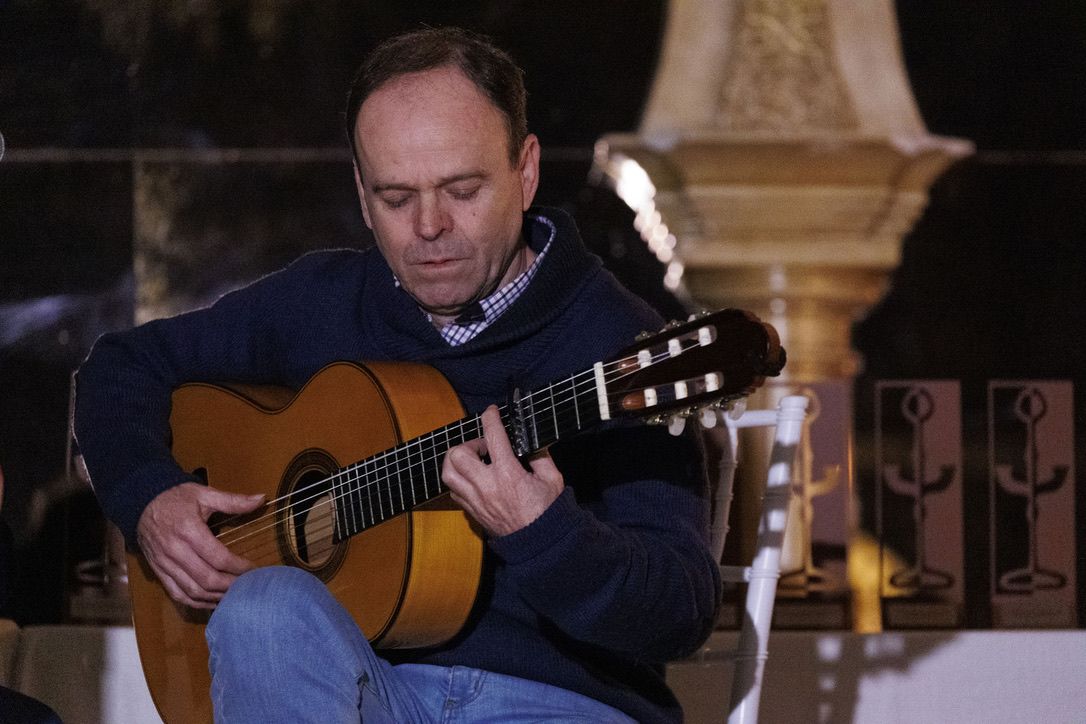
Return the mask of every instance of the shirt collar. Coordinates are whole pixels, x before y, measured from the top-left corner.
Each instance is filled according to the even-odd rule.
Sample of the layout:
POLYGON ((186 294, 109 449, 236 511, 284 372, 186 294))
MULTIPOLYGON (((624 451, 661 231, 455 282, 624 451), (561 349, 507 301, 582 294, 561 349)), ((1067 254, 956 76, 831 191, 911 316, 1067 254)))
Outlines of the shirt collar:
MULTIPOLYGON (((454 320, 446 324, 438 331, 450 346, 458 346, 471 340, 494 322, 499 317, 512 306, 528 287, 538 270, 557 233, 556 225, 548 218, 538 215, 529 215, 529 220, 543 227, 540 234, 532 233, 537 229, 530 229, 528 235, 528 244, 537 254, 531 265, 509 283, 467 308, 454 320)), ((428 322, 432 322, 432 315, 423 310, 428 322)))
MULTIPOLYGON (((557 233, 557 227, 552 220, 540 214, 527 214, 526 218, 533 223, 527 231, 528 247, 537 253, 531 265, 511 282, 465 309, 456 319, 446 324, 438 332, 452 346, 457 346, 471 340, 489 326, 516 301, 527 288, 539 268, 557 233)), ((419 307, 427 322, 432 324, 432 314, 419 307)), ((396 288, 403 289, 400 280, 393 272, 393 282, 396 288)))

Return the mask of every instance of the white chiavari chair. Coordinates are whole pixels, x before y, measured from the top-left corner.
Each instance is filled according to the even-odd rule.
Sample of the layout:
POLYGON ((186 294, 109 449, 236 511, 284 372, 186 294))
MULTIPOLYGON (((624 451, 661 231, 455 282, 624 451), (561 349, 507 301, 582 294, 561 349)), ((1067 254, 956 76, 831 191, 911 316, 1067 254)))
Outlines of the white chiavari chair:
POLYGON ((760 427, 773 428, 754 555, 749 566, 720 566, 724 582, 747 584, 742 624, 737 647, 729 656, 734 666, 728 724, 752 724, 757 721, 764 670, 768 655, 768 644, 780 567, 781 549, 785 532, 796 466, 796 460, 805 421, 808 397, 794 395, 782 398, 776 409, 747 409, 739 415, 722 414, 725 426, 708 430, 721 449, 722 459, 714 493, 714 509, 711 544, 719 561, 727 532, 734 477, 739 455, 739 429, 760 427))

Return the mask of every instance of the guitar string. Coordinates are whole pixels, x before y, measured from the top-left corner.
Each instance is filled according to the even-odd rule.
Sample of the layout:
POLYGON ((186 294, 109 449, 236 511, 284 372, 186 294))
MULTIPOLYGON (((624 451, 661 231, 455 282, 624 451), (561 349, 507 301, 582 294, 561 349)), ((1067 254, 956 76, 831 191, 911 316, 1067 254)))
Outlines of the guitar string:
MULTIPOLYGON (((417 487, 413 478, 415 468, 426 469, 427 465, 441 458, 446 452, 430 455, 421 453, 417 459, 413 459, 415 453, 409 451, 410 446, 418 443, 420 450, 427 437, 433 439, 443 432, 447 438, 463 435, 464 439, 474 439, 481 436, 481 421, 476 417, 454 422, 444 428, 428 433, 392 450, 363 462, 369 462, 381 457, 393 456, 393 460, 383 467, 366 470, 360 465, 345 469, 330 478, 312 484, 319 485, 347 473, 359 473, 359 477, 342 481, 350 485, 361 482, 360 486, 349 487, 342 491, 337 490, 329 499, 315 504, 331 506, 336 500, 349 497, 371 488, 378 487, 378 495, 386 491, 381 488, 381 484, 391 479, 382 475, 395 466, 395 474, 400 475, 407 474, 412 492, 417 487), (448 429, 450 427, 460 427, 455 433, 448 429), (404 457, 400 454, 406 452, 406 467, 404 457)), ((567 407, 576 397, 584 394, 584 389, 592 380, 585 380, 573 385, 582 389, 565 398, 561 398, 553 405, 558 410, 564 403, 567 407)), ((371 496, 370 501, 370 524, 365 522, 365 511, 360 511, 364 527, 370 527, 393 516, 382 517, 382 521, 377 521, 378 506, 373 504, 371 496)), ((224 540, 225 544, 234 545, 245 538, 275 526, 274 522, 262 528, 247 532, 242 536, 229 540, 224 540)), ((321 490, 309 498, 293 503, 291 507, 299 507, 303 504, 331 494, 329 490, 321 490)), ((396 505, 391 495, 392 490, 390 485, 388 489, 390 508, 395 509, 396 505)), ((408 508, 418 504, 414 495, 412 504, 392 515, 398 515, 408 508)), ((245 524, 251 525, 274 515, 273 513, 245 524)), ((235 532, 245 529, 244 524, 227 532, 235 532)), ((401 489, 401 498, 403 498, 402 485, 398 484, 401 489)), ((565 413, 566 420, 570 419, 570 415, 565 413)), ((383 506, 383 499, 377 502, 383 506)), ((568 380, 560 384, 568 385, 568 380)), ((426 498, 423 502, 437 496, 426 498)), ((439 479, 438 486, 443 485, 439 479)), ((313 486, 307 486, 300 491, 313 486)))
MULTIPOLYGON (((393 458, 392 462, 396 463, 395 456, 408 446, 444 432, 447 437, 453 432, 450 428, 476 424, 479 415, 466 417, 374 455, 362 461, 346 466, 329 477, 307 485, 279 498, 267 501, 266 505, 278 503, 293 495, 311 488, 324 485, 335 478, 355 472, 364 464, 373 464, 383 458, 393 458)), ((535 397, 550 393, 555 387, 564 386, 572 388, 574 394, 559 400, 559 404, 568 403, 583 392, 582 386, 594 383, 594 369, 589 369, 535 391, 523 398, 522 402, 526 402, 535 397), (583 377, 578 383, 574 381, 583 377)), ((633 356, 607 364, 616 368, 610 372, 605 372, 605 382, 610 384, 638 370, 624 371, 620 366, 635 359, 633 356)), ((375 468, 367 474, 384 472, 391 464, 383 468, 375 468)), ((236 516, 219 524, 228 525, 235 519, 244 516, 236 516)), ((508 406, 504 405, 499 408, 500 413, 507 411, 508 406)), ((295 502, 296 505, 309 501, 304 499, 295 502)), ((324 492, 318 490, 318 495, 324 492)))
MULTIPOLYGON (((316 504, 310 512, 310 517, 316 512, 319 517, 317 523, 305 531, 305 537, 308 542, 306 557, 308 561, 320 560, 323 556, 336 547, 337 543, 332 535, 337 524, 337 517, 333 514, 335 501, 339 498, 349 497, 349 493, 331 497, 316 504), (326 509, 321 512, 318 507, 326 509)), ((279 538, 264 536, 250 541, 251 545, 244 550, 237 550, 234 545, 236 553, 255 561, 274 550, 261 552, 261 548, 270 543, 278 546, 279 538)), ((438 455, 420 455, 417 461, 409 457, 407 466, 398 471, 399 474, 407 474, 413 486, 414 481, 412 477, 416 468, 424 468, 442 457, 438 455)), ((370 500, 370 517, 371 523, 365 524, 365 510, 359 511, 366 529, 395 516, 385 516, 377 512, 377 506, 370 500)), ((245 537, 250 537, 259 533, 271 530, 275 526, 266 526, 260 530, 247 533, 245 537)), ((363 488, 378 485, 388 479, 380 479, 366 483, 363 488)), ((476 419, 471 426, 476 434, 481 434, 481 427, 476 419)), ((385 492, 391 495, 392 491, 390 486, 385 492)), ((395 509, 394 501, 390 500, 390 505, 395 509)), ((440 481, 438 486, 445 487, 440 481)))
MULTIPOLYGON (((440 457, 441 453, 430 457, 420 454, 418 461, 412 460, 413 453, 409 449, 412 444, 419 444, 420 450, 425 437, 433 437, 442 432, 448 435, 450 430, 440 429, 433 435, 421 436, 397 448, 394 452, 407 452, 407 464, 404 468, 402 458, 395 460, 398 467, 396 475, 408 474, 412 495, 412 505, 407 506, 402 483, 396 483, 400 489, 402 509, 385 516, 383 510, 383 501, 380 497, 381 492, 388 492, 390 510, 395 511, 396 505, 392 495, 393 491, 389 484, 386 491, 378 490, 378 503, 381 507, 381 512, 377 513, 377 506, 373 506, 373 497, 369 497, 370 509, 370 524, 365 523, 365 509, 359 510, 362 520, 364 529, 375 525, 397 515, 418 504, 417 500, 414 494, 416 486, 413 477, 415 468, 419 467, 425 470, 425 466, 440 457), (377 520, 378 515, 382 516, 381 521, 377 520)), ((316 503, 314 507, 325 505, 330 508, 329 512, 334 511, 333 505, 337 499, 350 496, 356 493, 360 490, 391 481, 387 478, 379 478, 370 482, 365 482, 362 486, 349 489, 346 493, 334 495, 328 500, 316 503)), ((312 539, 316 535, 327 533, 329 529, 334 529, 337 521, 335 517, 324 513, 321 518, 324 523, 320 527, 307 532, 307 537, 312 539)), ((572 384, 574 389, 579 385, 571 383, 576 377, 586 376, 586 372, 537 391, 531 395, 550 394, 550 390, 559 385, 568 387, 572 384)), ((468 426, 472 427, 470 433, 477 436, 481 434, 478 418, 461 421, 459 434, 463 434, 463 429, 468 426)), ((561 410, 563 403, 567 405, 565 414, 568 421, 569 415, 568 402, 584 392, 576 392, 570 397, 551 402, 554 410, 561 410)), ((234 545, 244 539, 275 526, 272 524, 259 530, 250 532, 229 542, 234 545)), ((376 469, 372 471, 363 471, 363 475, 368 476, 374 473, 384 471, 376 469)), ((619 368, 618 373, 620 377, 626 374, 633 374, 636 370, 632 369, 628 372, 624 373, 619 368)), ((425 488, 425 479, 424 481, 424 496, 430 495, 425 488)), ((345 482, 362 482, 361 478, 345 482)), ((316 497, 330 494, 327 492, 321 492, 316 497)), ((336 545, 334 539, 329 546, 336 545)), ((357 472, 357 468, 347 472, 357 472)), ((442 484, 439 479, 438 483, 439 489, 442 484)), ((427 496, 423 501, 430 500, 427 496)), ((617 379, 612 375, 612 380, 617 379)), ((559 424, 556 419, 555 425, 559 424)), ((533 425, 535 416, 533 414, 533 425)), ((296 502, 294 506, 300 505, 296 502)), ((573 414, 577 414, 576 409, 573 414)), ((360 498, 359 503, 363 502, 360 498)))
MULTIPOLYGON (((477 415, 452 422, 442 427, 424 434, 407 442, 376 454, 364 460, 347 466, 328 477, 305 486, 279 498, 267 501, 266 506, 281 502, 294 495, 331 482, 335 484, 342 482, 349 484, 358 480, 336 480, 357 472, 365 465, 374 464, 386 458, 389 463, 383 467, 376 467, 361 474, 368 476, 385 472, 399 462, 398 455, 411 445, 435 438, 439 434, 444 433, 447 440, 454 435, 462 435, 465 428, 469 426, 474 428, 468 432, 477 432, 479 419, 477 415)), ((312 497, 295 501, 293 505, 298 506, 326 494, 323 488, 312 497)), ((229 533, 240 530, 249 525, 259 522, 263 518, 259 518, 232 529, 229 533)), ((562 382, 551 386, 566 383, 586 373, 580 373, 562 382)), ((231 521, 244 516, 236 516, 219 524, 228 526, 231 521)), ((380 481, 375 481, 352 491, 356 492, 380 481)), ((507 406, 499 407, 500 413, 506 412, 507 406)), ((573 385, 579 386, 584 384, 587 380, 573 385)), ((429 458, 424 461, 429 462, 435 458, 429 458)), ((263 517, 271 517, 271 513, 263 517)))
MULTIPOLYGON (((368 500, 370 512, 367 517, 364 507, 358 512, 364 527, 371 527, 417 505, 417 471, 428 471, 430 465, 442 458, 445 452, 431 454, 420 446, 419 455, 408 450, 409 446, 399 449, 407 454, 398 458, 394 464, 381 469, 362 471, 362 476, 348 483, 362 483, 343 492, 322 491, 317 497, 327 497, 313 505, 309 513, 312 517, 314 510, 321 516, 322 525, 308 531, 310 536, 327 534, 336 524, 336 519, 330 514, 335 510, 334 505, 338 499, 346 498, 349 500, 360 492, 376 486, 382 498, 380 503, 383 507, 383 494, 389 495, 389 508, 394 511, 398 506, 392 495, 391 476, 380 475, 395 466, 394 475, 407 477, 412 492, 411 503, 407 503, 400 483, 402 509, 388 516, 378 512, 378 506, 373 503, 372 497, 368 500), (318 511, 318 505, 328 509, 324 512, 318 511), (376 474, 376 479, 371 478, 376 474)), ((480 421, 476 417, 460 427, 468 429, 468 435, 477 437, 482 435, 480 421)), ((244 535, 229 542, 235 544, 244 538, 266 530, 271 526, 266 526, 256 531, 249 531, 244 535)), ((553 407, 560 409, 563 403, 568 404, 576 395, 557 401, 553 407)), ((448 488, 439 479, 437 482, 439 494, 448 488)), ((431 496, 427 487, 424 491, 424 502, 437 495, 431 496)), ((568 421, 574 418, 567 412, 563 415, 568 421)), ((358 503, 367 502, 359 498, 358 503)), ((413 443, 422 441, 419 437, 413 443)), ((456 434, 464 434, 462 430, 456 434)), ((582 389, 586 385, 581 383, 582 389)))
MULTIPOLYGON (((319 522, 303 532, 306 542, 306 563, 318 567, 326 562, 326 555, 337 547, 338 543, 332 534, 336 527, 338 518, 333 514, 336 497, 317 503, 310 512, 311 517, 316 510, 319 522), (328 508, 327 512, 318 511, 319 506, 328 508)), ((256 562, 269 553, 275 554, 275 550, 260 550, 269 544, 278 547, 280 538, 276 536, 271 538, 263 537, 250 541, 251 545, 244 550, 235 550, 236 553, 256 562)), ((365 524, 365 512, 362 511, 364 530, 386 521, 407 510, 409 506, 394 514, 377 519, 376 507, 371 502, 370 524, 365 524)), ((433 459, 420 457, 419 462, 410 462, 406 468, 399 472, 405 472, 411 475, 414 468, 425 465, 433 459)), ((250 537, 259 532, 270 530, 273 526, 269 526, 245 536, 250 537)), ((391 495, 391 488, 387 491, 391 495)), ((394 505, 390 498, 390 505, 394 505)))
MULTIPOLYGON (((458 424, 473 424, 478 420, 478 415, 453 422, 381 452, 377 453, 369 458, 349 465, 341 469, 329 477, 292 491, 291 496, 309 488, 323 485, 332 479, 357 470, 361 465, 376 462, 379 458, 394 456, 411 445, 422 441, 458 424)), ((595 369, 588 369, 530 393, 520 401, 531 405, 534 398, 545 395, 549 397, 555 388, 563 386, 572 390, 573 394, 551 402, 551 406, 556 409, 583 394, 581 386, 595 383, 595 369), (579 378, 587 378, 578 382, 574 382, 579 378)), ((605 384, 611 384, 671 356, 670 352, 663 352, 651 358, 647 364, 636 368, 622 366, 637 361, 636 354, 604 364, 605 384), (607 371, 607 367, 614 367, 612 371, 607 371)), ((265 504, 278 503, 290 496, 285 495, 277 499, 269 500, 265 504)), ((501 406, 499 413, 507 411, 507 406, 501 406)), ((369 473, 381 472, 385 469, 375 469, 369 473)), ((220 524, 228 524, 232 521, 228 520, 220 524)), ((308 501, 302 500, 294 504, 298 504, 308 501)))
MULTIPOLYGON (((319 501, 311 508, 309 515, 317 514, 319 522, 304 532, 308 540, 316 540, 325 542, 325 547, 315 550, 309 545, 310 552, 307 557, 311 559, 318 558, 337 544, 331 535, 337 524, 334 503, 341 498, 349 498, 360 490, 374 486, 379 486, 378 494, 388 493, 390 509, 395 510, 397 506, 393 499, 391 485, 384 489, 381 483, 388 482, 389 478, 379 478, 342 494, 325 493, 328 499, 319 501), (326 508, 322 512, 319 508, 326 508)), ((433 455, 420 454, 416 460, 413 452, 407 456, 407 466, 400 465, 396 475, 406 475, 412 488, 416 487, 414 478, 416 469, 424 470, 431 464, 442 457, 444 453, 433 455)), ((255 531, 251 531, 231 542, 237 554, 253 559, 258 549, 269 542, 278 544, 278 538, 267 539, 263 538, 252 541, 255 545, 238 551, 235 543, 273 528, 274 524, 255 531)), ((366 522, 367 515, 364 509, 359 511, 364 528, 370 528, 401 513, 414 506, 417 501, 390 515, 379 513, 371 498, 369 502, 369 523, 366 522)), ((470 434, 482 435, 480 421, 476 419, 461 427, 471 427, 470 434)), ((439 480, 439 490, 446 486, 439 480)), ((405 496, 401 488, 401 500, 405 496)))
MULTIPOLYGON (((412 506, 417 505, 415 472, 416 467, 425 471, 428 464, 442 457, 445 452, 427 457, 423 452, 415 461, 409 447, 418 444, 421 450, 423 443, 433 441, 439 434, 445 434, 447 440, 455 434, 465 440, 465 429, 476 438, 481 434, 481 421, 477 416, 457 421, 365 460, 342 469, 330 477, 299 489, 267 504, 276 503, 315 487, 323 487, 310 497, 291 504, 292 508, 330 495, 327 500, 316 502, 309 512, 311 516, 319 505, 331 508, 328 512, 320 513, 326 530, 310 530, 307 535, 326 533, 328 528, 336 526, 336 516, 331 514, 337 500, 354 496, 391 479, 380 476, 395 465, 397 476, 407 475, 412 496, 412 506), (380 458, 392 458, 391 462, 383 467, 366 470, 365 466, 376 463, 380 458), (343 491, 334 489, 344 482, 349 486, 343 491), (330 481, 334 486, 332 490, 325 489, 330 481), (406 467, 403 456, 406 452, 406 467), (352 484, 362 482, 357 486, 352 484)), ((559 425, 558 414, 564 414, 568 421, 571 414, 579 414, 575 409, 571 411, 568 405, 586 392, 581 388, 594 383, 594 378, 576 382, 577 378, 587 378, 595 373, 593 368, 528 394, 523 401, 530 405, 535 397, 542 396, 550 397, 555 387, 562 387, 566 396, 548 400, 555 425, 559 425)), ((384 516, 384 501, 380 497, 382 492, 388 492, 389 509, 394 512, 397 508, 390 485, 387 491, 378 488, 378 506, 373 505, 373 495, 368 498, 370 524, 365 524, 366 512, 363 508, 359 511, 364 527, 376 526, 378 514, 382 518, 381 522, 408 510, 402 482, 397 482, 403 509, 388 516, 384 516)), ((248 531, 234 538, 225 539, 226 533, 237 533, 268 518, 274 518, 278 510, 223 533, 225 544, 235 546, 243 540, 275 526, 274 521, 259 529, 248 531)), ((637 372, 641 367, 623 369, 623 365, 637 359, 632 356, 606 364, 613 369, 605 374, 605 379, 609 384, 637 372)), ((671 354, 663 353, 652 359, 650 364, 671 354)), ((429 494, 425 479, 423 495, 429 494)), ((439 479, 437 483, 439 492, 443 484, 439 479)), ((508 406, 502 406, 501 411, 505 411, 508 406)), ((359 503, 365 502, 359 496, 359 503)))
MULTIPOLYGON (((480 421, 478 417, 471 419, 464 419, 426 435, 421 436, 387 452, 393 454, 407 452, 407 467, 402 466, 403 461, 402 457, 393 461, 397 466, 396 475, 408 474, 412 491, 412 507, 418 503, 415 494, 415 480, 411 479, 414 468, 419 467, 425 470, 425 466, 439 458, 443 453, 427 457, 421 453, 417 461, 412 460, 413 453, 409 449, 412 444, 419 444, 420 448, 427 437, 434 439, 437 434, 444 433, 447 437, 452 434, 451 428, 459 427, 457 434, 462 435, 465 428, 470 428, 469 433, 477 437, 480 433, 480 421)), ((585 392, 576 390, 582 386, 594 380, 585 380, 580 383, 572 382, 578 377, 586 377, 595 371, 590 370, 531 393, 525 400, 544 394, 550 395, 552 389, 558 386, 571 387, 574 391, 572 395, 552 401, 552 407, 558 411, 562 411, 562 404, 566 405, 565 415, 568 421, 570 415, 569 402, 585 392)), ((403 483, 397 483, 400 489, 403 509, 386 516, 383 511, 384 501, 380 496, 383 491, 388 493, 390 510, 396 510, 396 505, 392 495, 392 489, 390 484, 387 491, 378 490, 378 504, 381 508, 381 513, 373 503, 373 496, 369 497, 371 523, 365 524, 365 510, 359 510, 364 527, 371 527, 407 510, 406 499, 403 494, 403 483), (377 521, 378 514, 382 520, 377 521)), ((350 487, 344 494, 337 491, 329 500, 316 503, 315 506, 325 505, 331 507, 338 499, 355 495, 360 491, 389 481, 389 478, 379 478, 365 483, 360 486, 350 487)), ((628 368, 625 372, 620 365, 635 358, 631 357, 626 360, 619 360, 608 365, 615 367, 615 371, 609 373, 612 382, 625 376, 632 374, 642 368, 628 368)), ((242 540, 274 527, 274 522, 263 528, 248 532, 243 535, 225 542, 234 546, 242 540)), ((387 464, 384 468, 365 471, 361 471, 364 478, 350 479, 343 481, 349 484, 362 481, 377 473, 382 473, 392 466, 387 464)), ((327 529, 336 525, 336 519, 326 513, 322 517, 327 523, 323 526, 325 530, 313 530, 309 531, 310 538, 315 533, 326 533, 327 529)), ((356 465, 340 471, 328 480, 315 482, 314 486, 323 484, 337 477, 343 477, 344 472, 353 474, 359 472, 360 466, 356 465)), ((259 522, 260 518, 227 532, 235 532, 259 522)), ((308 500, 331 494, 327 491, 320 491, 308 500)), ((381 455, 362 462, 371 462, 385 455, 381 455)), ((272 517, 280 511, 276 511, 263 517, 272 517)), ((291 506, 298 506, 305 501, 298 501, 291 506)), ((439 479, 438 483, 439 489, 442 484, 439 479)), ((424 490, 424 495, 428 495, 428 490, 424 490)), ((578 412, 574 409, 574 415, 578 412)))

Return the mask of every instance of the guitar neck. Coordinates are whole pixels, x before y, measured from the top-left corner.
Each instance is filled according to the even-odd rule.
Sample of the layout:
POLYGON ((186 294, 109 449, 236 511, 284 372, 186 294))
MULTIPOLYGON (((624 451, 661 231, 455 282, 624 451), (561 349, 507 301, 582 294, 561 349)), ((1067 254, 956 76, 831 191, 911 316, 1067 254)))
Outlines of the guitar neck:
MULTIPOLYGON (((640 336, 634 346, 619 353, 617 358, 525 395, 514 389, 500 414, 515 453, 522 458, 590 426, 615 417, 636 417, 658 423, 745 396, 761 385, 766 375, 778 375, 786 359, 775 330, 746 311, 731 309, 692 318, 689 322, 668 324, 659 334, 640 336)), ((440 480, 443 458, 450 448, 483 435, 479 416, 469 416, 347 467, 331 478, 336 492, 336 539, 343 539, 429 501, 447 490, 440 480)))
MULTIPOLYGON (((336 541, 342 540, 425 503, 448 490, 440 478, 444 455, 453 447, 483 435, 480 415, 471 415, 348 466, 332 476, 334 497, 338 502, 336 509, 336 541)), ((515 453, 520 457, 530 455, 601 420, 597 377, 592 369, 522 396, 514 389, 507 404, 498 409, 515 453)))

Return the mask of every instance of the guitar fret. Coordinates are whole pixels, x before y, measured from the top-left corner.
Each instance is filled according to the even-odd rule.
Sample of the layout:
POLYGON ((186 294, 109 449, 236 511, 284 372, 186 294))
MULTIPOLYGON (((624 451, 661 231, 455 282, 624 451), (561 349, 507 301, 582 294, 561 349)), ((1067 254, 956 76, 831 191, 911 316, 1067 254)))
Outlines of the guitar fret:
MULTIPOLYGON (((397 480, 397 486, 399 490, 400 500, 400 512, 406 509, 406 505, 403 492, 403 477, 400 470, 398 471, 397 480)), ((408 481, 410 481, 411 477, 410 473, 411 469, 411 444, 409 443, 406 449, 408 466, 407 464, 408 481)))
POLYGON ((573 398, 577 415, 577 430, 581 429, 599 421, 599 409, 596 403, 596 391, 593 379, 587 378, 577 384, 573 385, 573 398), (579 400, 583 400, 584 410, 584 418, 581 417, 579 400))
POLYGON ((386 515, 384 517, 385 520, 392 518, 398 513, 394 495, 396 486, 403 476, 410 473, 409 465, 407 465, 409 459, 406 455, 406 447, 400 446, 393 455, 396 467, 396 474, 387 478, 384 489, 388 502, 386 515))
POLYGON ((582 427, 582 423, 580 417, 580 413, 578 401, 578 394, 576 390, 576 385, 571 385, 572 394, 572 398, 574 409, 576 426, 579 431, 582 427))
POLYGON ((429 457, 432 464, 434 487, 434 491, 429 490, 431 478, 428 467, 422 479, 423 489, 422 501, 424 501, 436 496, 440 492, 441 474, 441 466, 444 454, 438 451, 447 450, 447 426, 435 430, 430 439, 431 453, 429 457), (445 443, 439 443, 439 434, 444 437, 445 443))
POLYGON ((365 516, 366 510, 362 493, 364 490, 369 495, 369 490, 367 470, 368 462, 357 467, 354 484, 354 488, 356 492, 357 507, 357 512, 352 511, 354 518, 354 526, 355 530, 360 530, 366 526, 365 516))
MULTIPOLYGON (((433 460, 435 479, 435 489, 440 489, 441 475, 441 463, 443 459, 443 455, 439 455, 435 453, 433 456, 433 460)), ((429 488, 426 476, 424 474, 423 479, 424 489, 427 499, 429 496, 429 488)), ((444 432, 446 440, 446 451, 448 448, 447 444, 448 436, 446 431, 445 433, 446 428, 441 428, 438 432, 444 432)), ((436 440, 436 431, 434 437, 436 440)))
POLYGON ((343 529, 343 526, 340 520, 342 506, 338 504, 340 485, 341 476, 337 474, 332 476, 331 481, 331 499, 330 503, 332 507, 333 517, 333 527, 332 534, 333 540, 337 540, 343 529))
POLYGON ((346 526, 344 515, 346 511, 345 504, 350 502, 343 498, 342 490, 342 486, 344 474, 341 472, 332 476, 332 496, 331 503, 333 507, 334 515, 333 531, 332 535, 333 541, 338 541, 343 539, 346 526))
POLYGON ((368 460, 358 467, 358 471, 355 476, 354 497, 358 502, 356 514, 355 512, 354 531, 360 531, 366 528, 366 509, 373 510, 369 505, 369 475, 366 474, 366 469, 369 464, 368 460))
POLYGON ((423 487, 424 496, 422 500, 426 500, 425 494, 429 487, 429 478, 434 465, 437 465, 441 459, 441 455, 437 446, 437 430, 436 432, 427 435, 426 440, 426 446, 422 451, 420 455, 420 475, 423 487))
MULTIPOLYGON (((419 438, 409 445, 409 449, 414 448, 409 454, 410 463, 409 468, 410 473, 407 482, 412 492, 411 498, 414 499, 414 493, 413 482, 416 478, 415 469, 416 465, 418 466, 420 473, 424 471, 425 465, 423 439, 419 438), (414 460, 416 453, 418 457, 417 464, 414 460)), ((408 507, 401 484, 401 510, 406 510, 408 507)))
POLYGON ((568 421, 568 410, 572 405, 573 413, 573 427, 572 432, 576 432, 582 429, 585 422, 582 418, 580 406, 578 399, 580 395, 579 389, 580 385, 577 381, 577 377, 571 377, 566 384, 567 389, 563 396, 567 399, 566 408, 566 418, 568 421))
POLYGON ((391 518, 393 509, 392 500, 392 491, 394 480, 401 474, 400 457, 400 448, 395 448, 386 458, 384 466, 390 473, 379 477, 376 483, 376 490, 379 503, 380 516, 379 523, 391 518))
POLYGON ((539 443, 538 426, 536 418, 534 402, 535 394, 529 394, 527 397, 528 406, 529 408, 527 417, 531 426, 531 430, 532 450, 536 450, 540 447, 539 443))
POLYGON ((344 519, 347 529, 353 531, 359 528, 358 519, 362 514, 362 505, 358 494, 359 488, 358 481, 361 474, 361 465, 357 464, 352 466, 344 482, 344 486, 347 491, 346 495, 349 502, 348 508, 344 512, 344 519))
POLYGON ((414 442, 416 448, 412 455, 417 455, 417 460, 413 457, 411 465, 411 474, 408 479, 407 484, 410 491, 410 497, 412 501, 411 506, 408 505, 406 496, 403 498, 405 510, 412 506, 416 497, 415 490, 415 485, 419 477, 425 477, 426 463, 426 439, 422 438, 418 438, 414 442))
MULTIPOLYGON (((413 475, 409 480, 408 484, 411 495, 411 508, 415 507, 418 504, 416 492, 416 482, 413 475)), ((420 448, 420 462, 423 468, 423 471, 425 471, 425 458, 421 455, 422 445, 422 438, 419 438, 420 448)), ((425 472, 423 473, 423 478, 425 481, 425 472)), ((430 438, 431 434, 424 436, 430 438)))
POLYGON ((371 479, 369 468, 375 463, 370 459, 366 461, 366 465, 362 468, 362 476, 359 480, 359 485, 358 489, 359 493, 365 490, 366 496, 358 495, 358 507, 362 520, 361 525, 358 526, 359 530, 364 530, 376 522, 374 519, 374 484, 371 479), (369 522, 366 521, 366 513, 369 512, 369 522))
POLYGON ((361 465, 355 465, 349 468, 348 474, 344 482, 344 487, 349 491, 347 495, 348 505, 348 509, 344 511, 344 522, 346 527, 353 531, 358 529, 358 517, 361 513, 361 502, 357 494, 361 465), (349 523, 347 517, 349 513, 350 518, 349 523))
POLYGON ((556 404, 554 398, 554 389, 555 385, 550 385, 548 389, 552 421, 554 428, 554 440, 556 441, 559 439, 560 435, 558 424, 558 418, 556 404))
POLYGON ((539 419, 547 414, 546 405, 542 411, 536 409, 536 396, 545 394, 545 391, 542 390, 537 393, 529 396, 529 405, 530 409, 529 418, 531 421, 532 432, 530 450, 538 450, 547 444, 545 438, 541 437, 540 431, 541 425, 539 419))
POLYGON ((395 461, 394 452, 390 452, 373 461, 373 478, 366 487, 371 491, 370 495, 372 524, 376 525, 387 519, 384 513, 384 500, 382 494, 382 484, 388 477, 395 461), (376 498, 376 507, 372 502, 376 498))
MULTIPOLYGON (((377 486, 377 491, 380 508, 381 517, 381 521, 385 521, 392 517, 393 506, 392 495, 392 483, 393 475, 388 475, 377 486), (387 509, 385 503, 386 497, 388 502, 387 509)), ((394 474, 397 478, 401 473, 401 461, 400 448, 395 448, 390 457, 391 461, 389 466, 393 466, 394 474)))
POLYGON ((381 467, 385 471, 385 475, 378 475, 374 484, 378 501, 379 515, 378 524, 392 517, 392 491, 394 480, 400 476, 400 464, 399 449, 395 448, 384 456, 381 467))
POLYGON ((349 535, 358 529, 357 519, 361 512, 361 502, 359 498, 357 482, 361 464, 355 464, 350 466, 345 470, 344 483, 343 487, 344 491, 340 500, 345 502, 343 513, 345 536, 349 535))
POLYGON ((350 534, 351 522, 349 516, 353 509, 353 499, 349 485, 353 467, 347 467, 335 475, 334 492, 336 525, 335 540, 342 540, 350 534))
MULTIPOLYGON (((441 461, 443 456, 434 453, 433 458, 433 477, 435 490, 441 490, 441 461)), ((422 490, 426 491, 426 497, 430 498, 430 486, 426 479, 426 475, 422 475, 422 490)), ((449 433, 445 432, 446 428, 443 428, 437 432, 444 432, 445 438, 445 450, 449 449, 449 433)), ((437 437, 436 433, 433 437, 437 437)), ((436 444, 433 448, 437 448, 436 444)))
POLYGON ((340 502, 340 513, 342 520, 342 537, 346 537, 355 527, 356 496, 354 487, 352 483, 357 473, 357 465, 352 465, 344 470, 341 475, 342 482, 340 486, 341 493, 338 498, 340 502))
MULTIPOLYGON (((376 510, 373 499, 374 487, 373 483, 369 478, 368 471, 367 473, 364 488, 366 492, 366 498, 368 505, 370 516, 370 521, 369 525, 373 525, 377 523, 375 514, 376 510)), ((375 459, 371 459, 368 463, 372 465, 375 459)))

